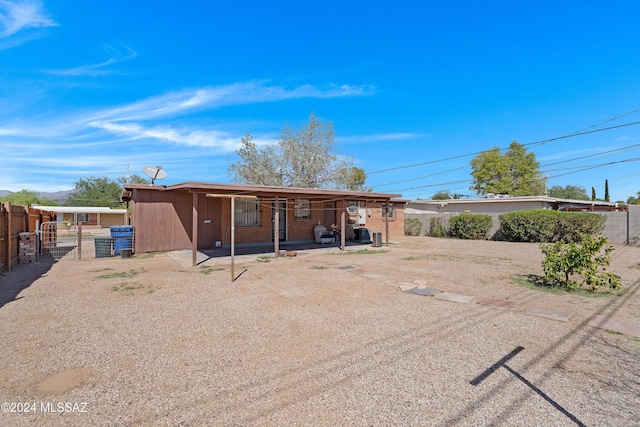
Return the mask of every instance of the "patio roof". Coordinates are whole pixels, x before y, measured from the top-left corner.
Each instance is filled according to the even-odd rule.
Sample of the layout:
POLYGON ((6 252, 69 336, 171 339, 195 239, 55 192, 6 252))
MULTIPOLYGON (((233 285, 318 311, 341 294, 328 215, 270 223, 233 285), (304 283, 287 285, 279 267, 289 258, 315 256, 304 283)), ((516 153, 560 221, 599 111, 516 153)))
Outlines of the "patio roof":
POLYGON ((127 201, 131 199, 131 190, 138 189, 165 191, 188 191, 194 193, 201 193, 222 195, 270 197, 295 196, 318 200, 337 199, 359 199, 357 200, 383 201, 402 198, 401 194, 380 193, 356 191, 286 187, 251 185, 229 184, 194 182, 186 182, 167 186, 143 184, 125 184, 122 196, 122 201, 127 201))

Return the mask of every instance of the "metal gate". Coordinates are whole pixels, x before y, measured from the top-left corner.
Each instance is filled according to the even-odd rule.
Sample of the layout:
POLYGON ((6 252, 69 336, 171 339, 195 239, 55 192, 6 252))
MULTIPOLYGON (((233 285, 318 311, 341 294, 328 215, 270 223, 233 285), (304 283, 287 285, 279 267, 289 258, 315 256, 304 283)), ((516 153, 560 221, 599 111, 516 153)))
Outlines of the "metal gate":
POLYGON ((52 222, 42 222, 39 234, 39 259, 53 258, 56 262, 62 259, 76 260, 77 236, 77 229, 75 224, 52 222))

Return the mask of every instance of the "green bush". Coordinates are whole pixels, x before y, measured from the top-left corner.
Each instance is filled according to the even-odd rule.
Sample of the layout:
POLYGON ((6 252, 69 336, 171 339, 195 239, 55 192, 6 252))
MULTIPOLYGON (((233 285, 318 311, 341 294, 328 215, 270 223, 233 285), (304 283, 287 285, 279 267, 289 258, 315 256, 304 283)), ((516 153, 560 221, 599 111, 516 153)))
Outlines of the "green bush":
POLYGON ((430 218, 430 225, 428 234, 433 237, 446 237, 448 233, 448 227, 447 222, 445 218, 437 217, 433 217, 435 218, 430 218))
POLYGON ((469 214, 465 213, 453 217, 449 219, 449 232, 452 237, 463 239, 483 240, 487 239, 489 231, 493 222, 491 216, 484 214, 469 214))
POLYGON ((404 225, 404 229, 405 235, 410 236, 417 236, 421 235, 423 224, 419 219, 415 218, 405 218, 404 225))
POLYGON ((619 289, 622 281, 618 275, 606 271, 606 267, 610 264, 610 253, 614 250, 613 246, 605 246, 607 239, 601 236, 593 236, 586 234, 582 236, 581 244, 557 242, 540 246, 545 257, 542 263, 545 281, 551 285, 563 287, 573 291, 586 284, 590 291, 596 291, 600 286, 608 285, 611 289, 619 289))
POLYGON ((534 242, 555 242, 576 243, 581 241, 584 234, 597 235, 604 229, 605 216, 586 212, 568 212, 540 209, 509 212, 499 216, 500 222, 499 232, 509 241, 534 242))

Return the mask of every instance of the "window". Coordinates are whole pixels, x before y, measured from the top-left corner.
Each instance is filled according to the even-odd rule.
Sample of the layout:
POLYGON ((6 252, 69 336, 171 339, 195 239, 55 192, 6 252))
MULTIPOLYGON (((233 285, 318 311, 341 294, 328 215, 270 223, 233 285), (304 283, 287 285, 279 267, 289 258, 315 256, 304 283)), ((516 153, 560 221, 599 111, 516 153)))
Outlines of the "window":
POLYGON ((259 199, 237 198, 235 200, 235 226, 256 226, 260 225, 259 218, 260 218, 259 199))
POLYGON ((382 203, 382 218, 386 218, 388 212, 388 217, 390 220, 395 219, 395 208, 394 203, 382 203))
POLYGON ((347 208, 347 213, 350 215, 356 215, 358 212, 359 202, 355 201, 348 201, 347 208))
POLYGON ((310 219, 310 201, 307 199, 296 199, 294 203, 294 218, 299 219, 310 219))
POLYGON ((88 222, 88 213, 78 213, 77 212, 76 217, 77 222, 88 222))

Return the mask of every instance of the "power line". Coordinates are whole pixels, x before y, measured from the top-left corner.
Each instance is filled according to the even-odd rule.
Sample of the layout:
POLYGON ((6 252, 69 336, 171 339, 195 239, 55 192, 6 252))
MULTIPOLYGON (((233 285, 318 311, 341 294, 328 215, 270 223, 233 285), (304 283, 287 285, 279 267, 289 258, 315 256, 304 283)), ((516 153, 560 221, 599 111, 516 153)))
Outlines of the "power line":
MULTIPOLYGON (((541 145, 556 141, 573 137, 596 133, 635 125, 640 124, 640 120, 636 122, 633 122, 609 127, 600 129, 578 131, 562 136, 524 144, 520 144, 523 146, 534 146, 541 145)), ((369 172, 367 172, 367 175, 371 175, 381 173, 397 170, 410 168, 448 161, 477 155, 489 151, 487 150, 454 156, 420 163, 405 165, 369 172)), ((640 110, 635 110, 628 113, 595 125, 585 128, 586 129, 590 129, 596 126, 600 126, 602 123, 606 123, 636 112, 640 110)), ((509 149, 506 147, 504 148, 500 148, 501 151, 509 149)))

